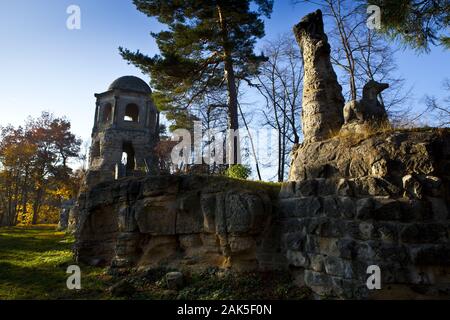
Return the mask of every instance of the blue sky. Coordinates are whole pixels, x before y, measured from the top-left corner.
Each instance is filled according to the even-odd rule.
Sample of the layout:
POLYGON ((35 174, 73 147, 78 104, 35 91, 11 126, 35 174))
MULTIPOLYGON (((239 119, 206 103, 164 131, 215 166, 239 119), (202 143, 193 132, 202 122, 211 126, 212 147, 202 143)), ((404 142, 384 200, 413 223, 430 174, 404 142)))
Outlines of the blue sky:
MULTIPOLYGON (((160 25, 136 10, 131 0, 0 0, 0 38, 1 42, 0 59, 0 125, 11 123, 15 125, 22 124, 27 115, 38 116, 42 110, 52 111, 59 116, 65 115, 71 120, 74 132, 85 140, 89 139, 92 126, 95 103, 94 94, 105 90, 113 80, 123 75, 137 75, 148 81, 148 77, 142 75, 139 70, 123 61, 118 52, 119 45, 151 54, 157 53, 157 48, 149 33, 160 29, 160 25), (71 3, 81 7, 81 30, 67 30, 66 25, 67 15, 66 10, 71 3)), ((444 78, 450 76, 450 52, 434 47, 430 54, 419 56, 411 50, 402 51, 396 56, 400 75, 407 79, 407 86, 414 86, 413 92, 417 104, 425 94, 443 95, 441 84, 444 78)), ((310 5, 291 6, 290 0, 276 0, 272 18, 266 22, 266 39, 274 38, 281 33, 290 32, 293 26, 303 16, 315 8, 310 5)))

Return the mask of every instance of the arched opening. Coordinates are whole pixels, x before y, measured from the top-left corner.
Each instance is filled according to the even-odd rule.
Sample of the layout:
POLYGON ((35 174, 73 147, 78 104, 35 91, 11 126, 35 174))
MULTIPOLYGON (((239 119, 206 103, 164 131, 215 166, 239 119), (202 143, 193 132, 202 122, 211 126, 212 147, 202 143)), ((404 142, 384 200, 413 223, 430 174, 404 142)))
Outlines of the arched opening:
POLYGON ((139 122, 139 107, 135 104, 128 104, 125 110, 124 121, 133 122, 139 122))
POLYGON ((122 163, 125 166, 127 174, 132 171, 135 170, 135 154, 133 146, 131 142, 123 142, 122 163))
POLYGON ((102 123, 109 123, 111 121, 112 113, 112 105, 110 103, 106 103, 108 104, 104 105, 102 115, 102 123))

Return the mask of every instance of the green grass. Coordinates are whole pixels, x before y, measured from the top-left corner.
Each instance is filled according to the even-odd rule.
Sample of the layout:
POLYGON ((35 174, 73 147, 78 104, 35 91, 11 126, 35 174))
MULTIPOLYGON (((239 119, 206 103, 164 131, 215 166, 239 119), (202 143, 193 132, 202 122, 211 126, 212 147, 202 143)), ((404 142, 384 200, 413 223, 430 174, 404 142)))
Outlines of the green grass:
POLYGON ((81 266, 81 278, 82 290, 69 290, 66 286, 66 281, 69 274, 66 274, 67 267, 72 264, 76 264, 73 260, 71 249, 74 239, 63 232, 55 232, 56 226, 37 226, 33 227, 22 227, 0 228, 0 300, 11 299, 91 299, 105 298, 105 289, 108 284, 104 279, 104 269, 81 266))
POLYGON ((310 293, 307 289, 296 287, 287 272, 245 273, 238 273, 224 272, 216 268, 212 268, 201 273, 193 274, 185 273, 185 286, 179 290, 168 290, 164 278, 166 273, 170 270, 163 267, 151 269, 144 272, 137 272, 130 270, 126 274, 112 276, 107 274, 106 269, 80 265, 82 290, 69 290, 66 286, 67 276, 66 272, 68 265, 75 264, 72 254, 73 237, 62 232, 56 231, 56 226, 35 226, 33 227, 22 227, 0 228, 0 300, 13 299, 190 299, 307 299, 310 293), (112 296, 108 288, 124 279, 133 286, 131 292, 125 296, 112 296))

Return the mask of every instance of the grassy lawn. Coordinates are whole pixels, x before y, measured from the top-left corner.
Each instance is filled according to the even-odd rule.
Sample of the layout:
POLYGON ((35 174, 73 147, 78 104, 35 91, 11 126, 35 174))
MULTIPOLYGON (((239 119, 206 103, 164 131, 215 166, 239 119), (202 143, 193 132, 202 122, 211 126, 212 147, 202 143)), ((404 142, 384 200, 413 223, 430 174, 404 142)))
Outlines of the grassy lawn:
POLYGON ((104 269, 81 266, 82 278, 82 290, 68 290, 66 286, 66 279, 70 274, 66 274, 67 266, 74 264, 71 249, 74 239, 63 232, 57 232, 54 225, 23 227, 0 228, 0 300, 9 299, 76 299, 105 298, 105 289, 108 284, 108 279, 104 274, 104 269))
POLYGON ((66 270, 69 265, 74 264, 71 248, 74 242, 73 237, 57 231, 55 226, 44 226, 0 228, 0 300, 11 299, 189 299, 307 299, 310 291, 293 286, 292 280, 286 272, 278 273, 255 273, 239 274, 229 273, 225 274, 213 268, 198 274, 186 274, 185 286, 179 290, 168 290, 164 279, 168 270, 162 267, 138 273, 131 270, 125 275, 112 277, 106 273, 106 269, 80 265, 82 290, 69 290, 66 286, 67 277, 66 270), (108 289, 113 285, 125 281, 132 288, 124 295, 112 295, 108 289))

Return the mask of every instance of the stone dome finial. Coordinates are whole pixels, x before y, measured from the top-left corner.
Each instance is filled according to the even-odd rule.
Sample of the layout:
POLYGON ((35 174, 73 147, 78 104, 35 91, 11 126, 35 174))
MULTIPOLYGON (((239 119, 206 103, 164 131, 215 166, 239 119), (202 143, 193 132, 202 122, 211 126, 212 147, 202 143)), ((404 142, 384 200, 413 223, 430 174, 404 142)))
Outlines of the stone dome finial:
POLYGON ((112 82, 108 89, 108 90, 112 90, 117 89, 133 91, 141 93, 151 94, 151 89, 147 83, 143 80, 135 76, 123 76, 113 81, 115 82, 112 82))

